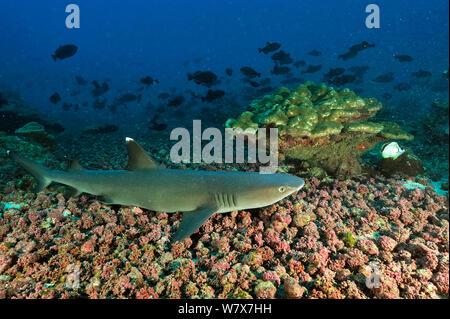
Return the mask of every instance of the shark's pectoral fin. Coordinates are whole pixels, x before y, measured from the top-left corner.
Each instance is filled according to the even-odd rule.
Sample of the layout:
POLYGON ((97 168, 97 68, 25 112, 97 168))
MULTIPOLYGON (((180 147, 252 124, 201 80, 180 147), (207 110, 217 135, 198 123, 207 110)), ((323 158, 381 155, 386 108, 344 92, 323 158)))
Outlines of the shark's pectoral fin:
POLYGON ((217 212, 218 209, 215 207, 205 207, 192 211, 183 213, 181 224, 176 232, 172 237, 172 242, 182 240, 189 236, 193 233, 212 215, 217 212))
POLYGON ((66 190, 65 195, 69 197, 69 198, 72 197, 74 198, 80 195, 82 193, 79 190, 75 188, 70 186, 66 186, 66 190))

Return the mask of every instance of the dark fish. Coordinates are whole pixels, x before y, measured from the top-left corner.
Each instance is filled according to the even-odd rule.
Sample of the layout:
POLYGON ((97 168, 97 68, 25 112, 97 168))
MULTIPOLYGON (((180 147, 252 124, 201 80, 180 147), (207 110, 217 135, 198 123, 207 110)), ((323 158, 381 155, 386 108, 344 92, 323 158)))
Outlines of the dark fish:
POLYGON ((149 125, 149 129, 154 130, 161 131, 166 129, 167 128, 167 124, 163 123, 157 123, 159 116, 157 113, 150 121, 149 125))
POLYGON ((260 82, 259 84, 258 82, 247 79, 244 81, 248 83, 253 87, 258 87, 260 86, 260 82))
POLYGON ((394 55, 394 58, 400 62, 412 62, 413 60, 413 58, 411 56, 407 55, 394 55))
POLYGON ((351 74, 341 74, 343 75, 336 76, 330 79, 328 79, 328 84, 337 86, 341 86, 346 84, 355 82, 356 78, 356 76, 351 74))
POLYGON ((8 101, 2 97, 1 91, 0 93, 0 109, 3 105, 7 105, 8 103, 8 101))
POLYGON ((394 79, 394 74, 393 72, 389 72, 378 76, 374 79, 372 79, 373 82, 382 83, 388 83, 393 81, 394 79))
POLYGON ((230 68, 227 68, 225 71, 228 76, 231 76, 233 72, 234 71, 230 68))
POLYGON ((383 94, 382 97, 383 99, 388 100, 389 100, 393 97, 392 94, 391 94, 387 92, 383 94))
POLYGON ((400 83, 394 86, 394 89, 400 91, 407 91, 411 89, 411 85, 407 83, 403 82, 401 83, 400 83))
POLYGON ((60 97, 59 93, 55 92, 54 94, 50 96, 50 99, 51 103, 56 104, 60 102, 61 100, 61 95, 60 97))
POLYGON ((78 85, 86 85, 87 83, 87 81, 83 78, 80 76, 75 76, 75 79, 78 85))
POLYGON ((359 44, 358 44, 351 46, 347 52, 337 57, 345 61, 352 58, 356 57, 356 56, 358 53, 359 52, 366 49, 375 47, 375 45, 373 44, 371 44, 366 41, 363 41, 359 44))
POLYGON ((159 80, 153 79, 152 77, 148 76, 142 78, 141 77, 140 82, 148 86, 150 85, 159 83, 159 80))
POLYGON ((290 56, 290 54, 282 50, 280 50, 280 51, 272 55, 271 58, 274 61, 276 61, 281 65, 285 64, 289 64, 293 62, 293 60, 290 56))
POLYGON ((250 78, 260 77, 261 75, 261 73, 256 72, 254 69, 248 66, 244 66, 240 68, 240 72, 246 77, 252 79, 250 78))
POLYGON ((345 68, 341 68, 337 67, 339 68, 330 68, 328 72, 324 74, 324 77, 329 78, 330 78, 341 75, 342 74, 345 72, 345 68))
POLYGON ((71 57, 77 53, 78 47, 74 45, 68 44, 69 45, 64 45, 59 47, 55 52, 55 53, 51 55, 55 62, 58 59, 63 60, 61 59, 65 59, 71 57))
POLYGON ((62 105, 63 110, 68 111, 73 107, 73 105, 69 103, 65 102, 63 102, 62 105))
POLYGON ((412 72, 412 76, 416 77, 417 78, 428 78, 432 76, 431 72, 424 70, 420 69, 420 70, 416 72, 412 72))
POLYGON ((320 56, 323 54, 321 52, 316 50, 313 50, 307 53, 312 56, 317 56, 315 57, 320 56))
POLYGON ((85 107, 89 105, 89 102, 85 101, 87 102, 83 102, 82 105, 83 106, 85 107))
POLYGON ((353 66, 349 68, 348 67, 348 71, 352 72, 356 77, 361 77, 371 68, 368 66, 353 66))
POLYGON ((295 62, 294 61, 294 65, 297 69, 298 68, 306 66, 306 62, 303 60, 299 60, 295 62))
POLYGON ((167 93, 160 93, 158 96, 159 99, 167 99, 169 96, 169 94, 167 93))
POLYGON ((322 68, 322 65, 308 65, 307 69, 301 72, 301 74, 314 73, 318 71, 322 68))
POLYGON ((286 67, 277 66, 279 65, 274 65, 274 66, 270 73, 273 75, 281 75, 286 74, 290 72, 290 68, 285 66, 286 67))
POLYGON ((96 99, 95 99, 92 105, 93 108, 96 109, 104 109, 106 105, 107 99, 105 98, 102 100, 98 98, 96 99))
POLYGON ((196 84, 205 86, 210 87, 213 85, 217 84, 217 77, 213 72, 209 71, 197 71, 193 74, 188 73, 188 80, 193 80, 196 84))
POLYGON ((94 80, 93 82, 94 88, 91 92, 93 97, 98 97, 102 95, 108 91, 109 90, 109 86, 107 82, 105 80, 101 86, 97 81, 94 80))
POLYGON ((130 93, 127 93, 123 95, 117 100, 117 102, 119 105, 131 102, 138 100, 138 96, 134 94, 130 93))
POLYGON ((201 98, 202 102, 211 102, 217 99, 222 98, 225 94, 226 93, 222 90, 208 90, 207 94, 206 96, 201 98))
POLYGON ((177 96, 173 98, 167 103, 167 106, 172 107, 176 107, 182 104, 185 100, 186 99, 182 96, 177 96))
POLYGON ((82 130, 82 133, 93 134, 103 134, 112 133, 118 131, 119 127, 115 125, 111 124, 106 124, 104 125, 98 126, 86 128, 87 129, 82 130))
POLYGON ((266 42, 266 44, 263 48, 259 48, 258 51, 259 53, 263 52, 265 54, 269 54, 267 53, 273 52, 277 50, 281 47, 281 44, 276 42, 270 43, 271 42, 266 42))

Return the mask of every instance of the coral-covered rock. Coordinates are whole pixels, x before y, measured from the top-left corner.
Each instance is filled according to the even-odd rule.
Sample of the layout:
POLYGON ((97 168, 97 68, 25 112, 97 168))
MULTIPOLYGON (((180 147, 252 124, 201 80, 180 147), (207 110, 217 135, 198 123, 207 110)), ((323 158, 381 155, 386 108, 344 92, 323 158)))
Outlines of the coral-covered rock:
POLYGON ((18 136, 28 141, 50 148, 54 148, 56 144, 56 141, 54 137, 46 132, 44 126, 36 122, 29 122, 24 126, 16 130, 15 133, 18 136))

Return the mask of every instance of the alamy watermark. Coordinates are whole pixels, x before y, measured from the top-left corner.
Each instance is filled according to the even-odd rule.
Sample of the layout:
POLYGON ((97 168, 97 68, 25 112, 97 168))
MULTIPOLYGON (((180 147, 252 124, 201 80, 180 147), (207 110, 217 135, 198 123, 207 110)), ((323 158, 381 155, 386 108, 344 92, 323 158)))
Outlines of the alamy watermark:
POLYGON ((80 28, 80 9, 78 5, 76 4, 70 4, 66 6, 65 12, 70 14, 66 17, 65 23, 66 27, 70 29, 76 28, 76 29, 80 28))
POLYGON ((179 127, 172 130, 170 136, 170 140, 179 140, 172 147, 170 153, 170 158, 173 163, 191 163, 191 142, 192 144, 192 163, 198 163, 203 162, 208 164, 213 163, 245 163, 245 152, 247 149, 247 163, 254 163, 269 164, 259 168, 260 173, 265 174, 271 174, 276 172, 278 168, 278 128, 261 128, 255 129, 249 128, 245 130, 238 128, 234 129, 230 128, 225 128, 225 138, 223 138, 222 133, 218 128, 208 127, 202 133, 201 120, 193 120, 193 127, 192 142, 190 132, 185 128, 179 127), (209 141, 207 144, 202 147, 202 141, 209 141), (247 139, 247 148, 245 148, 245 142, 247 139))
POLYGON ((71 289, 78 289, 80 286, 80 267, 76 264, 70 264, 66 267, 65 272, 69 274, 67 275, 65 285, 66 283, 66 288, 71 289))
POLYGON ((375 264, 371 264, 367 267, 371 268, 372 272, 370 276, 366 278, 366 282, 365 283, 367 288, 372 289, 376 289, 380 288, 380 274, 379 267, 375 264))
POLYGON ((370 29, 373 28, 380 28, 380 9, 378 5, 374 4, 370 4, 366 6, 365 12, 370 14, 366 17, 365 23, 366 27, 370 29))

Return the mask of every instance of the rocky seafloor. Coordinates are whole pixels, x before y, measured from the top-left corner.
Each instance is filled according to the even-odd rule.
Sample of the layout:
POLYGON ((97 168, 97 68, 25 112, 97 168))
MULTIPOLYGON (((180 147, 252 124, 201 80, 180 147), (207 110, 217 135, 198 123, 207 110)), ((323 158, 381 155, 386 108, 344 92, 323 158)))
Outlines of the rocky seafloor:
MULTIPOLYGON (((427 178, 358 177, 344 180, 310 178, 298 193, 266 208, 215 215, 202 226, 199 231, 183 242, 171 243, 170 237, 179 225, 181 215, 150 211, 134 207, 121 207, 102 204, 94 196, 84 195, 77 198, 66 198, 63 186, 52 186, 37 194, 32 192, 32 179, 13 164, 8 164, 0 189, 0 298, 448 298, 449 280, 449 224, 448 195, 439 195, 427 178)), ((122 168, 126 157, 124 145, 106 147, 106 141, 96 138, 84 142, 84 148, 60 144, 59 149, 73 156, 76 149, 83 149, 80 162, 90 168, 122 168)), ((158 159, 167 158, 167 152, 160 151, 158 159)))

